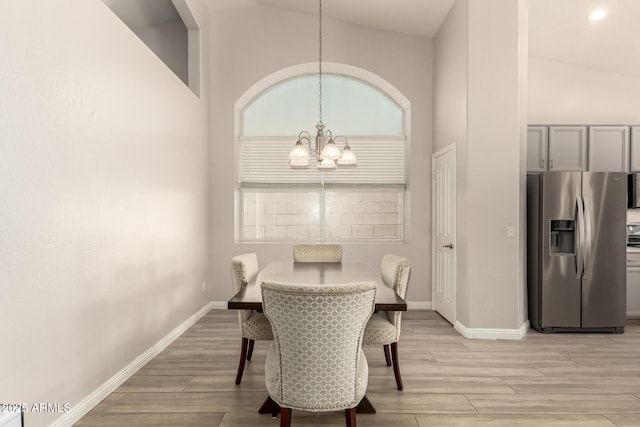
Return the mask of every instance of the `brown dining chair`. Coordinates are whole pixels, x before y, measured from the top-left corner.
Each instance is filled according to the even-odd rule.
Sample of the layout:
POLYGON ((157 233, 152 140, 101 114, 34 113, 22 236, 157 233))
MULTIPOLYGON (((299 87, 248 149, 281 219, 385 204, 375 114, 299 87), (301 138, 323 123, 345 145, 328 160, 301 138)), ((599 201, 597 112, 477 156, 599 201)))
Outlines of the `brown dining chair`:
MULTIPOLYGON (((272 340, 273 336, 270 323, 264 315, 254 310, 239 310, 238 315, 241 332, 242 340, 240 360, 237 374, 235 384, 240 384, 242 379, 246 360, 251 361, 255 340, 272 340)), ((231 264, 232 282, 236 293, 240 291, 249 281, 254 280, 257 275, 259 268, 257 256, 254 252, 233 257, 231 264)))
POLYGON ((290 427, 292 409, 316 412, 345 410, 346 427, 356 427, 355 408, 365 395, 368 382, 368 365, 361 347, 364 328, 374 308, 376 289, 375 282, 364 282, 338 285, 298 285, 271 283, 262 283, 263 310, 273 327, 274 340, 268 351, 265 364, 265 382, 270 397, 280 408, 280 427, 290 427))
POLYGON ((342 246, 329 244, 306 244, 304 245, 297 245, 293 247, 293 257, 295 262, 341 262, 343 254, 342 246))
MULTIPOLYGON (((393 366, 396 383, 398 390, 403 390, 403 385, 400 372, 398 353, 398 342, 400 338, 402 311, 393 311, 389 312, 383 311, 374 314, 368 322, 364 333, 363 344, 379 345, 383 345, 384 352, 387 366, 393 366)), ((408 284, 410 272, 410 263, 408 259, 394 255, 384 255, 381 265, 381 274, 384 284, 394 289, 397 295, 404 299, 408 284)))

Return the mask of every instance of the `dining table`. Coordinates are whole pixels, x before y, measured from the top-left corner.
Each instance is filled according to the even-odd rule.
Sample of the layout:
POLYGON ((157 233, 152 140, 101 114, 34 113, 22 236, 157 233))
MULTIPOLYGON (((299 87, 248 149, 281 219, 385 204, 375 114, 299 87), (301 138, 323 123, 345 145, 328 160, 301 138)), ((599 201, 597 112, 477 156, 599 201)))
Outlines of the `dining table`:
MULTIPOLYGON (((262 303, 261 284, 265 282, 273 282, 300 285, 322 285, 343 284, 359 282, 373 282, 377 284, 374 311, 407 311, 407 302, 395 293, 393 288, 385 284, 379 272, 364 262, 311 262, 277 261, 269 263, 266 267, 259 271, 254 280, 248 283, 228 301, 228 309, 238 309, 262 311, 262 303)), ((269 413, 275 416, 281 408, 268 396, 265 401, 259 409, 259 413, 269 413)), ((366 394, 356 408, 356 413, 377 413, 366 394)))

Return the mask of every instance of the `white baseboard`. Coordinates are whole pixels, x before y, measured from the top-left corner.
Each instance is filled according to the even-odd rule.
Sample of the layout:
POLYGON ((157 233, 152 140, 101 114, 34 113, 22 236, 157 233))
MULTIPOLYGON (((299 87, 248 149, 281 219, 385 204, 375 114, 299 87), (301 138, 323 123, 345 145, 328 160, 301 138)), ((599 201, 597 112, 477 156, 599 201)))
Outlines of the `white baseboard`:
POLYGON ((426 301, 407 301, 407 306, 408 310, 432 310, 432 302, 426 301))
POLYGON ((640 318, 640 311, 627 311, 627 318, 640 318))
POLYGON ((209 303, 209 306, 211 309, 226 310, 228 305, 227 301, 213 301, 209 303))
POLYGON ((99 403, 163 350, 183 333, 193 325, 211 309, 213 303, 209 303, 160 340, 153 346, 139 356, 112 377, 75 405, 72 406, 71 410, 52 423, 49 427, 64 427, 71 426, 78 421, 99 403))
POLYGON ((492 339, 515 340, 519 340, 524 337, 530 327, 529 321, 527 320, 517 329, 505 329, 483 328, 468 328, 458 321, 456 321, 454 327, 460 334, 466 338, 475 339, 492 339))

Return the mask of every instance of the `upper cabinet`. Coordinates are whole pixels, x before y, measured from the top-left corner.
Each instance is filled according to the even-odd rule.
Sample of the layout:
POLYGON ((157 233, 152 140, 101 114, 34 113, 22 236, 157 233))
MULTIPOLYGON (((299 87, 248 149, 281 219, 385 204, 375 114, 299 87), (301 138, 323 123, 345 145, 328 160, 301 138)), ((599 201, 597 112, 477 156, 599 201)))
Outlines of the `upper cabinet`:
POLYGON ((588 171, 627 172, 629 169, 629 126, 589 126, 588 159, 588 171))
POLYGON ((630 155, 630 172, 640 172, 640 126, 632 126, 631 129, 630 155))
POLYGON ((548 171, 584 171, 587 167, 587 126, 550 126, 548 138, 548 171))
POLYGON ((592 171, 615 172, 640 172, 640 126, 611 125, 593 126, 554 125, 550 126, 538 125, 528 126, 527 141, 527 172, 562 171, 592 171))
POLYGON ((527 136, 527 172, 542 172, 547 170, 548 144, 548 134, 546 126, 529 126, 527 136))

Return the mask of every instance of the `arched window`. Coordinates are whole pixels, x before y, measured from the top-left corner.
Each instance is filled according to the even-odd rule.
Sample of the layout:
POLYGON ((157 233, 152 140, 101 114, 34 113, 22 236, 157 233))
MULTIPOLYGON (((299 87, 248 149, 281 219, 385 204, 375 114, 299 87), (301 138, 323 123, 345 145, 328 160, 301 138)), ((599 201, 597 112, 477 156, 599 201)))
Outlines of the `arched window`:
POLYGON ((259 83, 236 104, 239 201, 237 214, 239 241, 299 241, 402 240, 405 175, 405 154, 408 102, 399 94, 403 105, 372 82, 350 75, 332 72, 323 74, 322 89, 323 121, 334 135, 345 135, 358 159, 358 166, 323 172, 312 166, 308 169, 291 169, 288 163, 288 154, 302 129, 313 134, 319 117, 319 90, 317 74, 307 72, 289 76, 266 84, 262 89, 259 83))
MULTIPOLYGON (((355 78, 337 74, 323 75, 323 120, 341 133, 351 135, 404 136, 403 109, 393 100, 383 92, 370 84, 355 78)), ((317 74, 307 74, 288 79, 272 86, 258 95, 242 111, 242 136, 270 136, 297 135, 299 131, 317 122, 319 114, 319 90, 317 74)))

